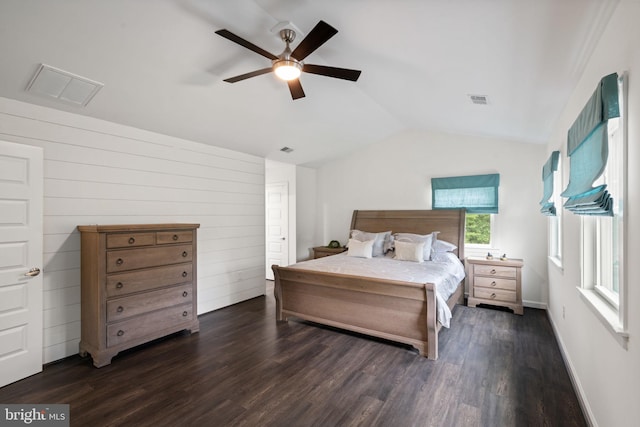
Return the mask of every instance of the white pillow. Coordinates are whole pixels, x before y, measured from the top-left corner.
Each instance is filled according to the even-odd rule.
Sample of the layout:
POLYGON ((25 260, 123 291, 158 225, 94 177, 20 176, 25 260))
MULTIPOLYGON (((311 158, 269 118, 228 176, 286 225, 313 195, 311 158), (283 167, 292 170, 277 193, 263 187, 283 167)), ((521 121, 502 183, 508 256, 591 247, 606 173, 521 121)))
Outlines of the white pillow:
POLYGON ((372 258, 373 248, 375 240, 361 241, 353 239, 349 239, 347 256, 366 258, 372 258))
POLYGON ((418 243, 424 243, 423 260, 429 260, 431 256, 432 247, 434 240, 434 232, 426 235, 421 235, 409 233, 395 233, 394 236, 394 246, 398 247, 397 246, 397 242, 400 241, 418 243))
POLYGON ((376 233, 366 232, 359 230, 352 230, 351 234, 351 238, 362 242, 363 241, 374 240, 373 255, 371 256, 382 256, 389 250, 384 247, 390 247, 389 241, 391 237, 391 231, 376 233))
POLYGON ((395 254, 394 259, 404 261, 411 261, 420 263, 424 261, 424 252, 425 242, 415 242, 395 241, 395 254))
POLYGON ((442 240, 436 240, 433 245, 433 249, 435 253, 447 252, 451 252, 458 248, 457 247, 457 246, 449 242, 442 240))

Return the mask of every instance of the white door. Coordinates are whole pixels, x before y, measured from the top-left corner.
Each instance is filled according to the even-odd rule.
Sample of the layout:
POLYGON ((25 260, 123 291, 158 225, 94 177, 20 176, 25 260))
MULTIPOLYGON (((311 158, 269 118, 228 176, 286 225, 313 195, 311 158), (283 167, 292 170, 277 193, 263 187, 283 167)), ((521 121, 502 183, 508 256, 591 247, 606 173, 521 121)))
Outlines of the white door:
POLYGON ((288 196, 288 183, 270 184, 266 185, 266 278, 269 280, 274 280, 273 272, 271 266, 275 264, 280 266, 284 266, 288 265, 288 196))
POLYGON ((42 265, 43 253, 42 241, 43 229, 42 221, 43 209, 43 153, 41 148, 0 141, 0 387, 16 381, 41 371, 43 359, 43 278, 39 272, 42 265))

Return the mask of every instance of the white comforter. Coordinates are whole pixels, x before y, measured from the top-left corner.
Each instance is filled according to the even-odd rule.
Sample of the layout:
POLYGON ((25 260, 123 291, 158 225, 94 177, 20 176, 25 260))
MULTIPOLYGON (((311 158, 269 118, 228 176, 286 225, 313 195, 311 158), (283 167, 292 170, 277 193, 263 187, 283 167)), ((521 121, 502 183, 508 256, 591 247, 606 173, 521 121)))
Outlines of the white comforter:
POLYGON ((446 302, 456 289, 458 285, 465 277, 464 267, 455 254, 451 253, 442 253, 437 256, 438 261, 427 261, 420 263, 414 262, 393 260, 392 255, 370 258, 349 257, 346 253, 300 262, 289 267, 309 270, 354 275, 419 283, 432 283, 436 285, 436 296, 437 320, 445 327, 449 327, 452 314, 446 302))

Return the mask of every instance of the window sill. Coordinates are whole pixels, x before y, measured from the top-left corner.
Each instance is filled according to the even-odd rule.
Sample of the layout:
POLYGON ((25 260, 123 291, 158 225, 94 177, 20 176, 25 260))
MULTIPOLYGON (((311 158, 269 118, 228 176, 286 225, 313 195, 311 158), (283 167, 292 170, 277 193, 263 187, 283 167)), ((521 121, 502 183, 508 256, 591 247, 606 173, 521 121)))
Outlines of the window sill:
POLYGON ((618 312, 600 297, 595 290, 585 289, 578 287, 578 290, 581 296, 587 305, 621 346, 625 349, 628 349, 629 334, 624 328, 619 319, 618 312))
POLYGON ((562 272, 563 272, 563 266, 562 261, 560 258, 553 256, 548 256, 548 260, 557 268, 562 272))

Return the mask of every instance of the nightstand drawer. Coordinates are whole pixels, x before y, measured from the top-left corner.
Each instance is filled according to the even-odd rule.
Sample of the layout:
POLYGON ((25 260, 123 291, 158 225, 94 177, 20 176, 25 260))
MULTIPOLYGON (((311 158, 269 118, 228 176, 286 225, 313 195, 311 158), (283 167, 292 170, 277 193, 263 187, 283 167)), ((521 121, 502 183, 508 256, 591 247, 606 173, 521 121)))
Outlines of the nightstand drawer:
POLYGON ((491 265, 483 265, 477 264, 473 266, 475 275, 479 275, 497 277, 510 278, 515 279, 517 274, 516 267, 507 266, 491 265))
POLYGON ((517 283, 515 279, 507 279, 495 277, 489 277, 475 276, 475 286, 480 287, 494 289, 500 289, 504 290, 515 291, 517 286, 517 283))
POLYGON ((474 297, 479 298, 486 300, 493 300, 503 302, 516 302, 517 300, 515 291, 511 291, 498 289, 478 288, 474 288, 474 297))

